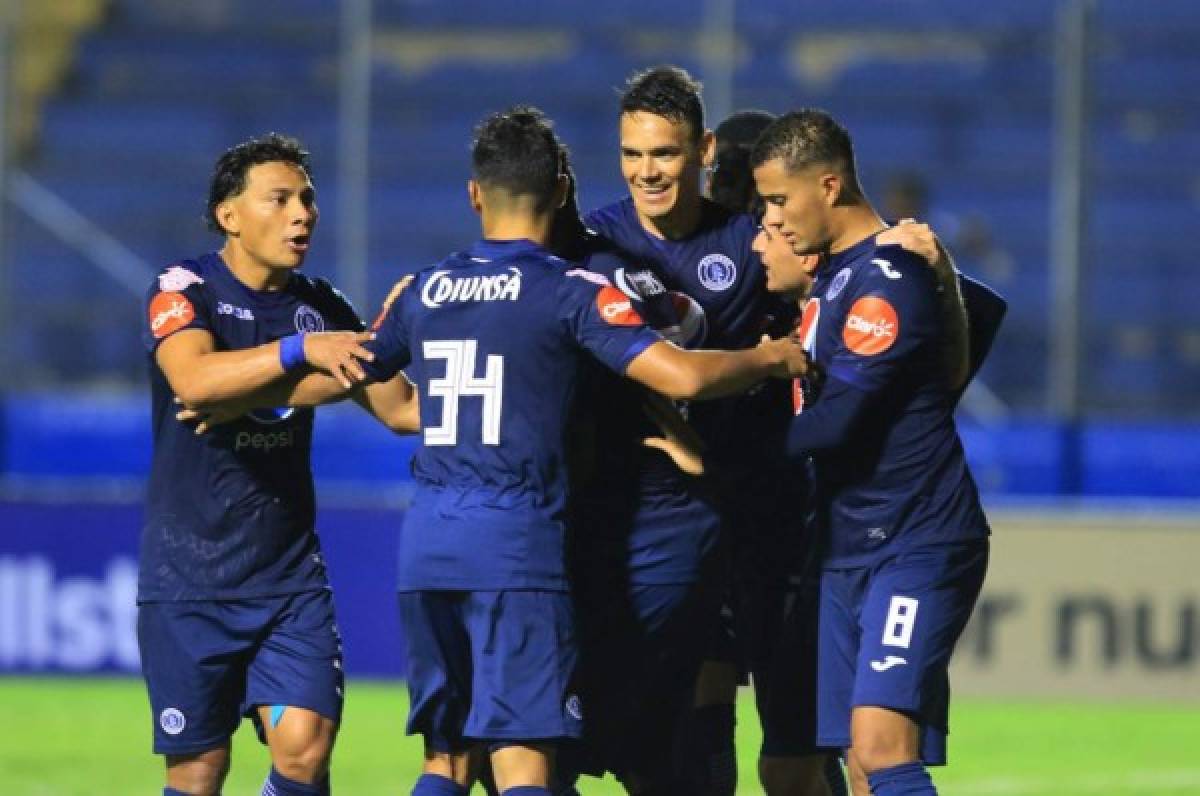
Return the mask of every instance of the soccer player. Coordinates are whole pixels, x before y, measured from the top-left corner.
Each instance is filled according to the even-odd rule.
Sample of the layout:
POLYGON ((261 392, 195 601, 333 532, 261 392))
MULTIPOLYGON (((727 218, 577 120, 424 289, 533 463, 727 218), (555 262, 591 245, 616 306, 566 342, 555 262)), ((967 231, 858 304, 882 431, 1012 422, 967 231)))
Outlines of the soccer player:
MULTIPOLYGON (((820 592, 818 741, 825 746, 846 748, 856 795, 936 793, 925 766, 944 764, 949 693, 947 671, 950 655, 978 596, 986 570, 989 530, 952 421, 956 386, 947 375, 943 338, 947 332, 931 269, 899 247, 878 245, 875 236, 886 227, 860 189, 849 134, 826 113, 808 109, 779 117, 757 142, 751 159, 757 190, 765 201, 764 228, 786 240, 796 254, 822 256, 800 328, 801 339, 824 373, 823 383, 807 380, 801 408, 788 430, 788 455, 814 458, 823 565, 820 592)), ((792 290, 798 286, 783 272, 768 272, 771 289, 792 290)))
POLYGON ((273 767, 262 792, 280 796, 329 793, 328 765, 342 706, 341 652, 320 544, 314 529, 314 498, 309 458, 312 416, 311 410, 252 411, 202 437, 176 417, 174 396, 195 407, 242 400, 256 390, 319 370, 345 388, 364 378, 360 359, 370 359, 361 322, 346 300, 324 280, 312 280, 296 272, 305 259, 318 217, 307 154, 294 139, 273 134, 235 146, 218 159, 206 206, 209 225, 225 238, 222 250, 164 268, 147 293, 144 333, 151 375, 154 447, 142 537, 138 597, 138 640, 154 720, 154 752, 166 756, 166 794, 217 795, 230 764, 230 738, 244 715, 251 716, 270 749, 273 767))
MULTIPOLYGON (((726 209, 701 196, 701 176, 714 157, 716 138, 705 128, 699 84, 678 67, 660 67, 632 75, 620 100, 619 128, 621 168, 630 196, 587 215, 586 225, 650 268, 666 288, 688 295, 701 309, 706 331, 703 344, 725 348, 752 346, 762 333, 789 329, 793 309, 764 291, 761 264, 750 249, 757 225, 751 216, 726 209)), ((789 412, 786 385, 769 384, 749 395, 687 408, 689 420, 706 444, 705 461, 721 477, 713 478, 724 545, 754 527, 781 527, 792 512, 784 507, 792 495, 779 486, 787 479, 768 477, 774 466, 785 466, 780 450, 789 412)), ((678 774, 689 779, 692 793, 732 793, 737 773, 730 752, 735 712, 726 693, 716 693, 688 718, 685 745, 705 759, 682 761, 678 774)), ((706 573, 710 589, 720 595, 727 581, 726 564, 706 573)), ((670 546, 650 544, 642 555, 646 562, 669 561, 670 546)), ((662 739, 658 753, 669 756, 676 739, 662 739)), ((654 570, 640 569, 634 575, 649 580, 654 570)), ((715 621, 694 631, 710 636, 715 621)), ((676 533, 683 540, 689 538, 685 524, 676 533)))
MULTIPOLYGON (((675 779, 670 755, 663 754, 662 739, 673 737, 690 699, 708 626, 715 620, 719 595, 712 587, 712 567, 718 562, 719 520, 704 473, 699 441, 671 404, 604 369, 591 368, 580 391, 584 426, 593 428, 589 454, 573 477, 569 566, 581 635, 580 687, 587 716, 582 772, 598 775, 611 770, 631 793, 671 793, 686 790, 675 779), (680 444, 659 446, 660 434, 680 444)), ((695 348, 703 337, 703 317, 694 301, 667 289, 652 271, 625 257, 608 242, 582 227, 572 189, 555 223, 554 250, 605 278, 622 291, 649 325, 677 344, 695 348)), ((565 765, 562 779, 570 781, 575 772, 565 765)))
POLYGON ((784 339, 739 352, 683 351, 646 328, 626 295, 596 274, 575 269, 545 249, 557 207, 564 201, 568 181, 560 172, 560 146, 546 119, 534 109, 518 108, 486 118, 478 129, 472 151, 471 204, 480 216, 484 240, 420 274, 392 305, 368 347, 376 358, 363 365, 372 379, 389 379, 405 367, 419 390, 424 442, 412 464, 418 489, 401 536, 399 582, 402 625, 409 654, 410 732, 425 736, 425 771, 412 791, 417 796, 464 793, 470 778, 467 753, 473 745, 488 748, 498 791, 509 796, 548 794, 555 748, 562 739, 578 737, 584 713, 573 684, 578 642, 564 565, 566 486, 564 439, 570 406, 584 363, 593 359, 674 399, 715 397, 740 392, 769 376, 805 370, 794 342, 784 339))

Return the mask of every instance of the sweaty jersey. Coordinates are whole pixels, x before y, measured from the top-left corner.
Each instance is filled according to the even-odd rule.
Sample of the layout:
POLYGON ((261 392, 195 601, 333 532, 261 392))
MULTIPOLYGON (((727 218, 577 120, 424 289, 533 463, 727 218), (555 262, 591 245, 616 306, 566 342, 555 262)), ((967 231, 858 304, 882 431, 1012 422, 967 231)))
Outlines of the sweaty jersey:
POLYGON ((897 246, 876 247, 873 236, 829 258, 818 270, 811 297, 805 307, 799 333, 809 355, 826 377, 819 391, 806 384, 803 403, 790 434, 793 439, 821 420, 820 402, 839 392, 850 400, 865 399, 864 407, 839 443, 814 454, 817 493, 824 532, 825 567, 866 565, 906 547, 982 537, 989 532, 952 418, 955 397, 945 385, 942 359, 942 325, 934 274, 921 259, 897 246))
POLYGON ((564 532, 567 487, 565 431, 581 372, 590 357, 619 373, 660 336, 646 327, 627 296, 588 272, 577 269, 530 241, 485 241, 422 272, 395 303, 377 330, 377 339, 368 345, 377 358, 365 366, 373 379, 388 379, 402 368, 418 388, 424 440, 412 462, 417 491, 400 537, 400 590, 565 589, 564 532))
POLYGON ((140 554, 139 600, 143 602, 251 598, 295 593, 328 585, 314 528, 315 505, 310 460, 313 410, 256 410, 198 437, 191 426, 177 421, 173 391, 155 360, 156 349, 168 336, 193 328, 211 333, 217 351, 247 349, 302 331, 360 330, 363 324, 345 298, 327 282, 294 273, 283 291, 256 291, 240 282, 216 253, 164 268, 147 293, 143 329, 150 371, 154 444, 140 554))
MULTIPOLYGON (((667 288, 681 292, 695 300, 703 310, 707 331, 702 343, 707 348, 740 349, 755 346, 765 332, 776 336, 787 329, 794 310, 766 291, 762 263, 751 247, 758 228, 752 216, 732 213, 707 199, 703 200, 701 221, 696 231, 682 240, 666 240, 652 235, 640 224, 632 198, 627 198, 592 212, 584 219, 587 226, 609 240, 636 261, 653 269, 667 288)), ((690 406, 689 419, 708 446, 708 457, 716 464, 754 471, 760 468, 764 454, 776 459, 777 446, 787 422, 786 383, 768 381, 743 396, 697 403, 690 406)))

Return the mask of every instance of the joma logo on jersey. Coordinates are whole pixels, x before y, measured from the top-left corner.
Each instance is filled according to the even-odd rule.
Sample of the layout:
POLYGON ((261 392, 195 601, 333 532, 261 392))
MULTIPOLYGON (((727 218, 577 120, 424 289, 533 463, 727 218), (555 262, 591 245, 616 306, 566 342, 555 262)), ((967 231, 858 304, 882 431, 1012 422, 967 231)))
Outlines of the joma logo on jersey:
POLYGON ((242 320, 253 321, 254 317, 253 312, 246 308, 238 307, 226 302, 218 302, 217 307, 217 313, 220 315, 230 315, 242 320))
POLYGON ((438 308, 448 302, 464 302, 510 300, 515 301, 519 298, 522 272, 516 267, 509 267, 509 272, 487 276, 451 277, 447 271, 436 271, 425 284, 421 297, 424 305, 431 308, 438 308))

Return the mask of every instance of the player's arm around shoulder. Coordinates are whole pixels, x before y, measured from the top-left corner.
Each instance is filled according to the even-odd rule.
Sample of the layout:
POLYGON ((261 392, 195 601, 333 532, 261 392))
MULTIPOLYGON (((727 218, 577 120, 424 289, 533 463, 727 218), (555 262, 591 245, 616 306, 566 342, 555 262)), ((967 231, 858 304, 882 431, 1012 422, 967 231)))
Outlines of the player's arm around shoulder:
POLYGON ((939 305, 943 327, 943 360, 947 387, 953 392, 964 387, 972 371, 971 331, 969 327, 970 316, 960 281, 960 275, 948 250, 928 225, 908 219, 876 236, 877 246, 900 245, 907 251, 920 255, 933 270, 936 276, 939 305))

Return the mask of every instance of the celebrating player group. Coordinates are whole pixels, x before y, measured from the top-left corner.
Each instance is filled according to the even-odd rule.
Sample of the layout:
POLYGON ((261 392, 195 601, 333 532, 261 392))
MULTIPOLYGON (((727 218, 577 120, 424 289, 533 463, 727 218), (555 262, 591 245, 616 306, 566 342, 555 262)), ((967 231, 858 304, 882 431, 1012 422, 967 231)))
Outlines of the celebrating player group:
POLYGON ((635 796, 730 796, 736 787, 732 705, 739 681, 752 683, 764 738, 756 775, 769 796, 935 794, 926 766, 946 764, 949 656, 971 613, 987 569, 989 529, 953 423, 954 406, 985 357, 1005 311, 1003 299, 959 272, 928 226, 877 215, 860 187, 850 134, 822 110, 738 113, 710 132, 697 82, 676 66, 633 74, 614 111, 626 199, 581 215, 568 150, 540 110, 522 105, 484 117, 474 133, 467 199, 480 221, 481 239, 395 285, 370 331, 336 288, 300 274, 319 217, 307 154, 295 139, 273 134, 237 145, 218 159, 209 190, 208 223, 224 240, 220 250, 167 266, 147 291, 144 336, 152 378, 154 452, 140 562, 138 636, 154 723, 154 751, 166 757, 166 796, 219 794, 230 763, 230 739, 244 715, 252 719, 272 758, 264 796, 330 794, 330 763, 343 705, 342 652, 318 537, 310 456, 313 407, 350 397, 394 432, 422 435, 412 466, 416 490, 399 535, 398 593, 410 702, 407 730, 425 740, 414 796, 458 796, 476 787, 507 796, 587 793, 587 777, 612 773, 635 796))

